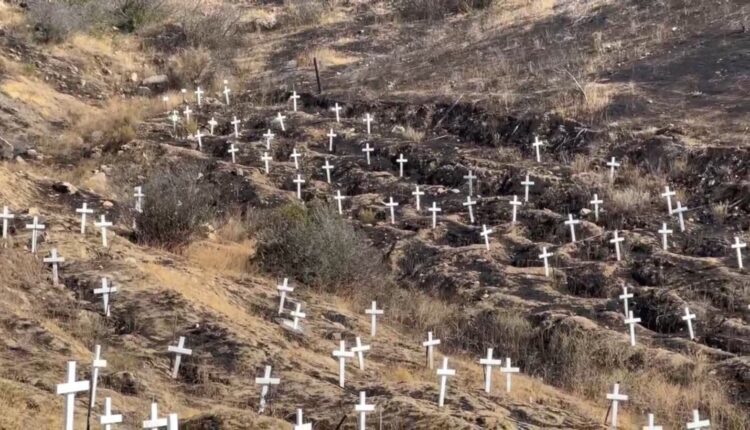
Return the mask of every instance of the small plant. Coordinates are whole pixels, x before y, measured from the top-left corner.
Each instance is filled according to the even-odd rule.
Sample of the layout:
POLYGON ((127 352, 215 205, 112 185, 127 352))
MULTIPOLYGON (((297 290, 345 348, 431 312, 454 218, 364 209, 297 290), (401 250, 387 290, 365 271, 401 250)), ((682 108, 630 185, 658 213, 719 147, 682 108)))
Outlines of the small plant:
POLYGON ((367 208, 358 211, 357 217, 362 224, 370 225, 374 225, 377 219, 376 213, 374 210, 367 208))
POLYGON ((290 26, 303 26, 315 24, 319 22, 323 15, 324 9, 324 2, 311 0, 286 0, 284 3, 284 11, 281 19, 286 24, 290 26))
POLYGON ((716 222, 719 224, 724 224, 729 213, 730 206, 728 202, 724 201, 724 202, 715 203, 711 205, 711 213, 714 220, 716 222))

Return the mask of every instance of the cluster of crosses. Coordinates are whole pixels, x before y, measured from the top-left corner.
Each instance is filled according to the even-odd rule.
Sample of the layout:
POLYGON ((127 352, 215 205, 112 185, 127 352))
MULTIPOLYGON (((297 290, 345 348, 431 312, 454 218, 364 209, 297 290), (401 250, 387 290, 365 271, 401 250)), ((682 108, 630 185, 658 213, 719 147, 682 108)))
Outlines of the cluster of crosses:
MULTIPOLYGON (((76 381, 76 361, 68 362, 66 382, 57 386, 57 394, 65 396, 65 430, 73 430, 75 399, 77 393, 90 392, 89 409, 95 403, 98 372, 108 364, 101 357, 101 347, 96 345, 92 362, 91 381, 76 381)), ((345 387, 346 360, 356 358, 360 371, 365 369, 364 353, 371 351, 372 346, 363 344, 361 337, 357 336, 353 347, 347 349, 346 341, 342 339, 332 355, 339 363, 339 386, 345 387)), ((283 326, 295 331, 303 331, 302 322, 306 317, 300 302, 295 302, 293 311, 286 310, 286 303, 294 289, 287 278, 276 287, 279 293, 278 314, 288 313, 291 319, 281 319, 283 326)), ((493 348, 488 348, 486 357, 480 359, 478 364, 484 367, 484 390, 490 394, 493 367, 497 367, 506 378, 506 391, 511 392, 511 375, 520 372, 520 368, 511 366, 511 358, 499 359, 493 356, 493 348)), ((143 429, 178 429, 177 413, 160 418, 157 403, 152 403, 149 418, 143 422, 143 429)), ((272 375, 272 366, 266 365, 262 376, 256 378, 256 384, 261 386, 259 413, 265 412, 270 387, 281 384, 281 379, 272 375)), ((439 381, 438 407, 444 407, 449 378, 456 376, 456 370, 448 367, 448 357, 443 357, 442 366, 435 371, 439 381)), ((635 327, 640 321, 629 307, 629 299, 635 297, 624 287, 620 297, 624 306, 624 323, 629 327, 630 343, 635 346, 635 327)), ((168 352, 175 355, 171 375, 173 379, 178 377, 182 357, 192 355, 192 350, 186 347, 186 338, 180 335, 177 345, 167 347, 168 352)), ((685 231, 684 213, 689 209, 678 201, 674 209, 672 199, 677 194, 667 186, 661 196, 666 199, 668 215, 677 215, 681 232, 685 231)), ((105 276, 94 293, 102 297, 103 314, 108 317, 111 312, 111 297, 117 290, 105 276)), ((473 206, 478 203, 474 196, 474 181, 479 178, 471 170, 463 178, 467 180, 469 192, 463 204, 467 209, 470 224, 476 222, 473 206)), ((509 203, 512 207, 511 223, 517 223, 517 210, 529 201, 529 190, 535 183, 527 173, 521 184, 524 188, 524 198, 521 202, 516 194, 509 203)), ((107 397, 99 420, 105 430, 123 422, 123 416, 113 413, 111 398, 107 397)), ((367 414, 375 411, 375 405, 367 404, 366 391, 361 391, 355 409, 360 430, 365 430, 367 414)), ((611 403, 611 424, 613 429, 617 427, 618 404, 628 400, 628 396, 621 393, 618 382, 606 397, 611 403)), ((65 260, 54 247, 44 261, 52 266, 52 281, 56 286, 59 282, 59 267, 65 260)), ((31 223, 25 226, 31 233, 31 252, 37 254, 38 235, 46 229, 35 215, 31 223)), ((426 366, 433 370, 434 348, 440 344, 440 339, 434 338, 431 331, 422 345, 426 350, 426 366)), ((364 313, 371 317, 371 339, 376 338, 378 317, 384 314, 375 301, 364 313)), ((6 205, 0 215, 2 222, 2 239, 6 244, 9 234, 9 221, 15 218, 6 205)), ((86 235, 87 216, 94 213, 84 202, 75 212, 80 215, 80 234, 86 235)), ((107 230, 114 225, 102 215, 100 220, 93 225, 101 230, 102 246, 108 247, 107 230)), ((564 223, 570 230, 570 242, 576 243, 576 225, 582 222, 569 213, 564 223)), ((742 249, 748 247, 738 236, 730 247, 736 251, 738 268, 743 269, 742 249)), ((699 411, 693 410, 693 421, 687 424, 688 429, 709 428, 709 420, 701 420, 699 411)), ((396 209, 400 204, 391 197, 383 204, 390 214, 390 224, 396 224, 396 209)), ((145 195, 141 186, 134 188, 135 212, 142 212, 145 195)), ((618 262, 622 257, 621 244, 624 240, 616 229, 611 240, 618 262)), ((693 321, 697 317, 686 307, 682 319, 686 322, 691 340, 694 339, 693 321)), ((543 260, 545 277, 550 277, 549 259, 554 254, 543 246, 539 259, 543 260)), ((297 409, 295 430, 312 430, 312 423, 303 423, 303 410, 297 409)), ((668 236, 674 232, 664 222, 658 233, 662 236, 662 248, 668 249, 668 236)), ((604 201, 595 193, 591 203, 597 223, 604 201)), ((416 210, 421 212, 424 193, 417 184, 413 193, 416 210)), ((432 229, 437 227, 437 215, 442 211, 434 200, 426 210, 432 214, 432 229)), ((481 233, 486 249, 490 250, 490 236, 495 231, 483 223, 481 233)), ((536 136, 532 145, 537 162, 541 163, 543 142, 536 136)), ((614 179, 617 169, 621 164, 613 157, 607 163, 610 179, 614 179)), ((302 200, 302 185, 306 182, 298 172, 293 182, 297 185, 297 198, 302 200)), ((368 166, 374 149, 368 141, 362 149, 368 166)), ((328 184, 331 184, 331 171, 334 167, 327 158, 323 167, 328 184)), ((280 111, 273 121, 277 123, 282 132, 286 132, 285 117, 280 111)), ((367 135, 371 135, 374 118, 368 113, 364 118, 367 135)), ((235 138, 239 137, 241 120, 234 116, 231 122, 235 138)), ((270 172, 272 158, 265 151, 262 158, 265 173, 270 172)), ((653 414, 648 414, 648 424, 643 430, 659 430, 653 414)), ((408 161, 402 154, 398 155, 399 177, 404 177, 404 166, 408 161)), ((331 127, 328 135, 328 149, 332 152, 337 135, 331 127)), ((337 190, 335 198, 339 214, 343 214, 342 200, 346 198, 337 190)), ((337 124, 341 122, 341 107, 337 102, 332 109, 337 124)), ((199 86, 195 91, 198 108, 202 105, 204 92, 199 86)), ((224 101, 229 106, 231 89, 224 80, 224 101)), ((299 95, 294 91, 291 96, 293 112, 297 112, 299 95)), ((265 135, 267 152, 275 135, 270 129, 265 135)), ((300 154, 295 147, 291 156, 298 171, 300 154)), ((210 135, 213 135, 218 122, 212 117, 208 123, 210 135)), ((180 119, 176 109, 169 118, 175 128, 180 119)), ((187 122, 193 112, 187 102, 183 113, 187 122)), ((233 143, 228 150, 235 164, 237 149, 233 143)), ((203 136, 199 128, 195 135, 200 151, 203 136)), ((163 100, 167 106, 170 100, 165 96, 163 100)), ((183 103, 187 91, 182 89, 183 103)))

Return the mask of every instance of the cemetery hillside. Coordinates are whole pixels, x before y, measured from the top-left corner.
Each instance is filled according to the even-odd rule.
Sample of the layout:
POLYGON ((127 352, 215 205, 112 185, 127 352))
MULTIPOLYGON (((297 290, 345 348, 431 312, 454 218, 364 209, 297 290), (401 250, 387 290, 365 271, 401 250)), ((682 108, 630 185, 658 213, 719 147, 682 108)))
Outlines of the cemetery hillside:
POLYGON ((740 0, 0 0, 0 429, 127 430, 646 429, 750 429, 750 30, 750 4, 740 0))

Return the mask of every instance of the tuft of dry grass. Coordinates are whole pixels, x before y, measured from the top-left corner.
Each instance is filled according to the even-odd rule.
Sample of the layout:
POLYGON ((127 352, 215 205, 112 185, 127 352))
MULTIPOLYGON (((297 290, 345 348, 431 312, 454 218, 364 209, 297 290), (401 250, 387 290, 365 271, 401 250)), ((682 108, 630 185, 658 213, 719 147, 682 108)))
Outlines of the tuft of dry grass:
POLYGON ((710 209, 711 209, 711 213, 713 220, 719 224, 724 224, 729 213, 730 206, 728 202, 724 201, 724 202, 715 203, 711 204, 710 209))
POLYGON ((400 134, 404 138, 411 141, 416 142, 421 142, 425 136, 425 132, 422 130, 418 130, 410 126, 405 126, 400 134))
POLYGON ((297 58, 297 63, 298 67, 313 67, 313 59, 317 59, 319 68, 323 70, 327 68, 349 65, 358 61, 358 58, 353 56, 348 55, 334 49, 326 47, 321 47, 303 51, 297 58))
POLYGON ((607 211, 612 215, 623 217, 627 217, 635 215, 645 210, 651 205, 652 195, 649 191, 630 186, 623 189, 613 189, 609 192, 607 204, 607 211))

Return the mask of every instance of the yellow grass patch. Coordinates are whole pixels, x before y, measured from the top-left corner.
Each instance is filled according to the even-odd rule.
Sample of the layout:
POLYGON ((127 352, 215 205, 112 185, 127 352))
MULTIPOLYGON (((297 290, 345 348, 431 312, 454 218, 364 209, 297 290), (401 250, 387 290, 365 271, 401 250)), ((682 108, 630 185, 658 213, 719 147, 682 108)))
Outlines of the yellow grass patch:
POLYGON ((31 397, 26 387, 12 381, 0 379, 0 408, 3 412, 0 416, 0 429, 21 429, 30 428, 49 429, 62 427, 62 402, 53 402, 45 396, 39 395, 31 397), (46 411, 39 414, 39 410, 46 411))
POLYGON ((330 67, 344 66, 356 62, 359 58, 348 55, 327 47, 322 47, 306 51, 300 54, 297 58, 298 67, 313 67, 313 58, 317 58, 319 68, 324 69, 330 67))
POLYGON ((178 292, 190 302, 196 304, 200 304, 225 317, 239 324, 251 324, 255 321, 247 314, 241 305, 234 303, 224 290, 216 285, 216 278, 203 273, 168 267, 150 263, 142 265, 141 269, 148 277, 146 286, 151 289, 155 286, 160 287, 178 292))
POLYGON ((84 69, 99 72, 101 59, 106 59, 106 62, 113 71, 121 73, 138 72, 141 78, 150 71, 146 67, 144 62, 137 58, 144 58, 142 53, 138 54, 138 47, 133 40, 128 38, 97 36, 89 34, 77 33, 67 39, 65 43, 55 46, 51 50, 52 54, 58 57, 74 60, 77 64, 84 64, 84 69))
POLYGON ((37 114, 45 120, 52 121, 66 121, 82 115, 89 107, 75 98, 66 94, 59 93, 45 83, 36 79, 21 76, 17 76, 3 82, 0 86, 0 90, 9 97, 21 102, 25 104, 37 114))
POLYGON ((0 3, 0 26, 16 26, 24 22, 24 16, 22 12, 16 7, 10 5, 6 3, 0 3))
POLYGON ((207 241, 200 241, 192 243, 185 252, 189 260, 204 269, 219 272, 233 272, 239 274, 246 272, 250 259, 254 253, 251 241, 247 240, 240 243, 218 243, 207 241))

